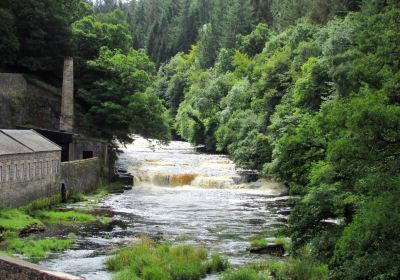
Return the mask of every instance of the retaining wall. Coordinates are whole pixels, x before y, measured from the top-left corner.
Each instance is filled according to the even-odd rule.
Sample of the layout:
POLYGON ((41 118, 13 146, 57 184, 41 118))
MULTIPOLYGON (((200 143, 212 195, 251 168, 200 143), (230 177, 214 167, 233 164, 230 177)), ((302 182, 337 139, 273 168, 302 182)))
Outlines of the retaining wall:
POLYGON ((61 96, 58 96, 39 87, 33 84, 26 79, 23 74, 13 73, 0 73, 0 128, 13 128, 17 125, 27 125, 45 128, 48 129, 58 129, 61 104, 61 96))
POLYGON ((61 186, 64 185, 67 195, 68 195, 74 192, 85 192, 93 190, 99 185, 102 175, 102 166, 99 158, 92 158, 88 159, 66 162, 61 162, 61 186))
POLYGON ((78 277, 63 273, 59 272, 52 271, 43 267, 17 259, 14 259, 6 256, 0 255, 0 279, 15 280, 78 280, 82 280, 85 278, 78 277))

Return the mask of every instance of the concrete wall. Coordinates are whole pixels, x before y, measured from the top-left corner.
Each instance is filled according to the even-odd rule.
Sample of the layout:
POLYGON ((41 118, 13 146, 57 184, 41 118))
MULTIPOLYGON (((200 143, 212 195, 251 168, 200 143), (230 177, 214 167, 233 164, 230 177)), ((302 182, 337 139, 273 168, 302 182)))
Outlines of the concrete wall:
POLYGON ((6 155, 0 156, 0 204, 12 207, 17 207, 28 203, 34 200, 60 193, 60 159, 61 155, 59 151, 54 152, 44 152, 24 154, 6 155))
POLYGON ((102 176, 102 172, 101 163, 99 158, 92 158, 90 159, 80 160, 61 163, 61 185, 64 184, 68 196, 69 195, 74 192, 85 192, 93 190, 99 185, 102 176))
POLYGON ((15 280, 77 280, 81 280, 85 278, 82 278, 59 272, 55 272, 37 265, 29 263, 24 261, 11 258, 6 256, 0 255, 0 279, 15 280))

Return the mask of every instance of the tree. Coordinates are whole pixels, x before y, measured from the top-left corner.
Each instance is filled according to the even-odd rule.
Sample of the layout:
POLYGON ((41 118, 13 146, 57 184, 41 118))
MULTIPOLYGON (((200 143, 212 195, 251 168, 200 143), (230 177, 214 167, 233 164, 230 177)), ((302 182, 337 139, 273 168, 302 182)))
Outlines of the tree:
POLYGON ((91 134, 108 140, 117 139, 123 143, 130 142, 132 133, 140 133, 147 137, 169 140, 169 129, 165 113, 165 109, 162 105, 159 99, 150 93, 146 92, 146 88, 153 82, 155 69, 154 65, 145 53, 141 51, 136 51, 132 49, 126 54, 119 50, 112 51, 103 46, 100 51, 99 57, 94 60, 87 61, 87 63, 92 76, 92 82, 87 84, 85 88, 81 88, 78 92, 79 97, 84 100, 87 109, 82 117, 84 126, 91 134))
POLYGON ((71 32, 69 25, 81 15, 86 12, 87 6, 83 4, 81 0, 56 1, 54 0, 29 0, 25 1, 19 0, 14 1, 8 1, 7 6, 14 16, 15 20, 16 35, 19 41, 19 52, 17 53, 16 66, 23 71, 53 73, 60 73, 62 68, 63 58, 72 54, 71 43, 71 32))
POLYGON ((8 64, 12 65, 15 61, 15 59, 19 50, 19 41, 16 35, 15 21, 13 14, 9 10, 0 8, 0 67, 8 64))
MULTIPOLYGON (((99 21, 93 16, 86 16, 72 24, 72 28, 74 52, 74 56, 76 63, 76 69, 77 77, 81 77, 86 66, 86 61, 96 58, 98 55, 101 47, 105 46, 112 50, 117 49, 127 52, 129 50, 131 42, 131 37, 125 22, 120 23, 118 19, 116 24, 112 23, 104 23, 99 21)), ((110 17, 114 15, 118 17, 118 14, 113 13, 110 17)), ((78 79, 78 86, 80 82, 78 79)))
POLYGON ((236 36, 240 34, 247 34, 251 31, 253 22, 253 9, 251 5, 250 0, 232 0, 227 10, 227 13, 225 19, 222 23, 221 46, 223 48, 229 49, 236 47, 236 36))

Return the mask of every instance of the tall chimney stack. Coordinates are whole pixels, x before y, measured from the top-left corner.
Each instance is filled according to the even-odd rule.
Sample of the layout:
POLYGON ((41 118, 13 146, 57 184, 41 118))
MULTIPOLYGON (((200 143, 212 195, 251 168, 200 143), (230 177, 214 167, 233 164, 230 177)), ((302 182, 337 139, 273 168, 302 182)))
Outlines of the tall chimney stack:
POLYGON ((64 60, 63 78, 62 91, 62 102, 61 107, 60 126, 60 130, 69 132, 73 132, 74 122, 74 87, 73 64, 73 57, 66 57, 64 60))

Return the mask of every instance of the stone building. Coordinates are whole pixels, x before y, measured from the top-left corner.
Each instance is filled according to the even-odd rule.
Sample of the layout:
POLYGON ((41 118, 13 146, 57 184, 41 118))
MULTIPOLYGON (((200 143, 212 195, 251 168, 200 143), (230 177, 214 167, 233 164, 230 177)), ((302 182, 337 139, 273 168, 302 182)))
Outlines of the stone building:
POLYGON ((36 132, 32 130, 0 130, 0 205, 16 207, 26 204, 34 200, 60 193, 60 178, 61 170, 60 166, 61 154, 61 147, 60 147, 36 132))
POLYGON ((51 96, 58 101, 47 103, 43 99, 39 99, 37 104, 30 104, 30 100, 36 100, 39 96, 50 97, 36 91, 34 87, 29 87, 29 83, 23 75, 17 74, 0 73, 0 204, 12 207, 17 207, 38 199, 60 194, 65 197, 74 192, 86 192, 95 189, 103 179, 107 180, 113 176, 114 167, 108 151, 108 142, 101 139, 90 138, 80 134, 74 126, 74 109, 73 58, 66 58, 64 62, 64 70, 62 90, 60 95, 53 92, 51 96), (24 112, 10 105, 19 98, 22 91, 28 96, 27 103, 32 110, 24 112), (31 117, 18 119, 18 116, 25 113, 31 117), (19 130, 1 130, 1 128, 10 128, 15 127, 19 130), (40 116, 44 116, 42 122, 40 116))

